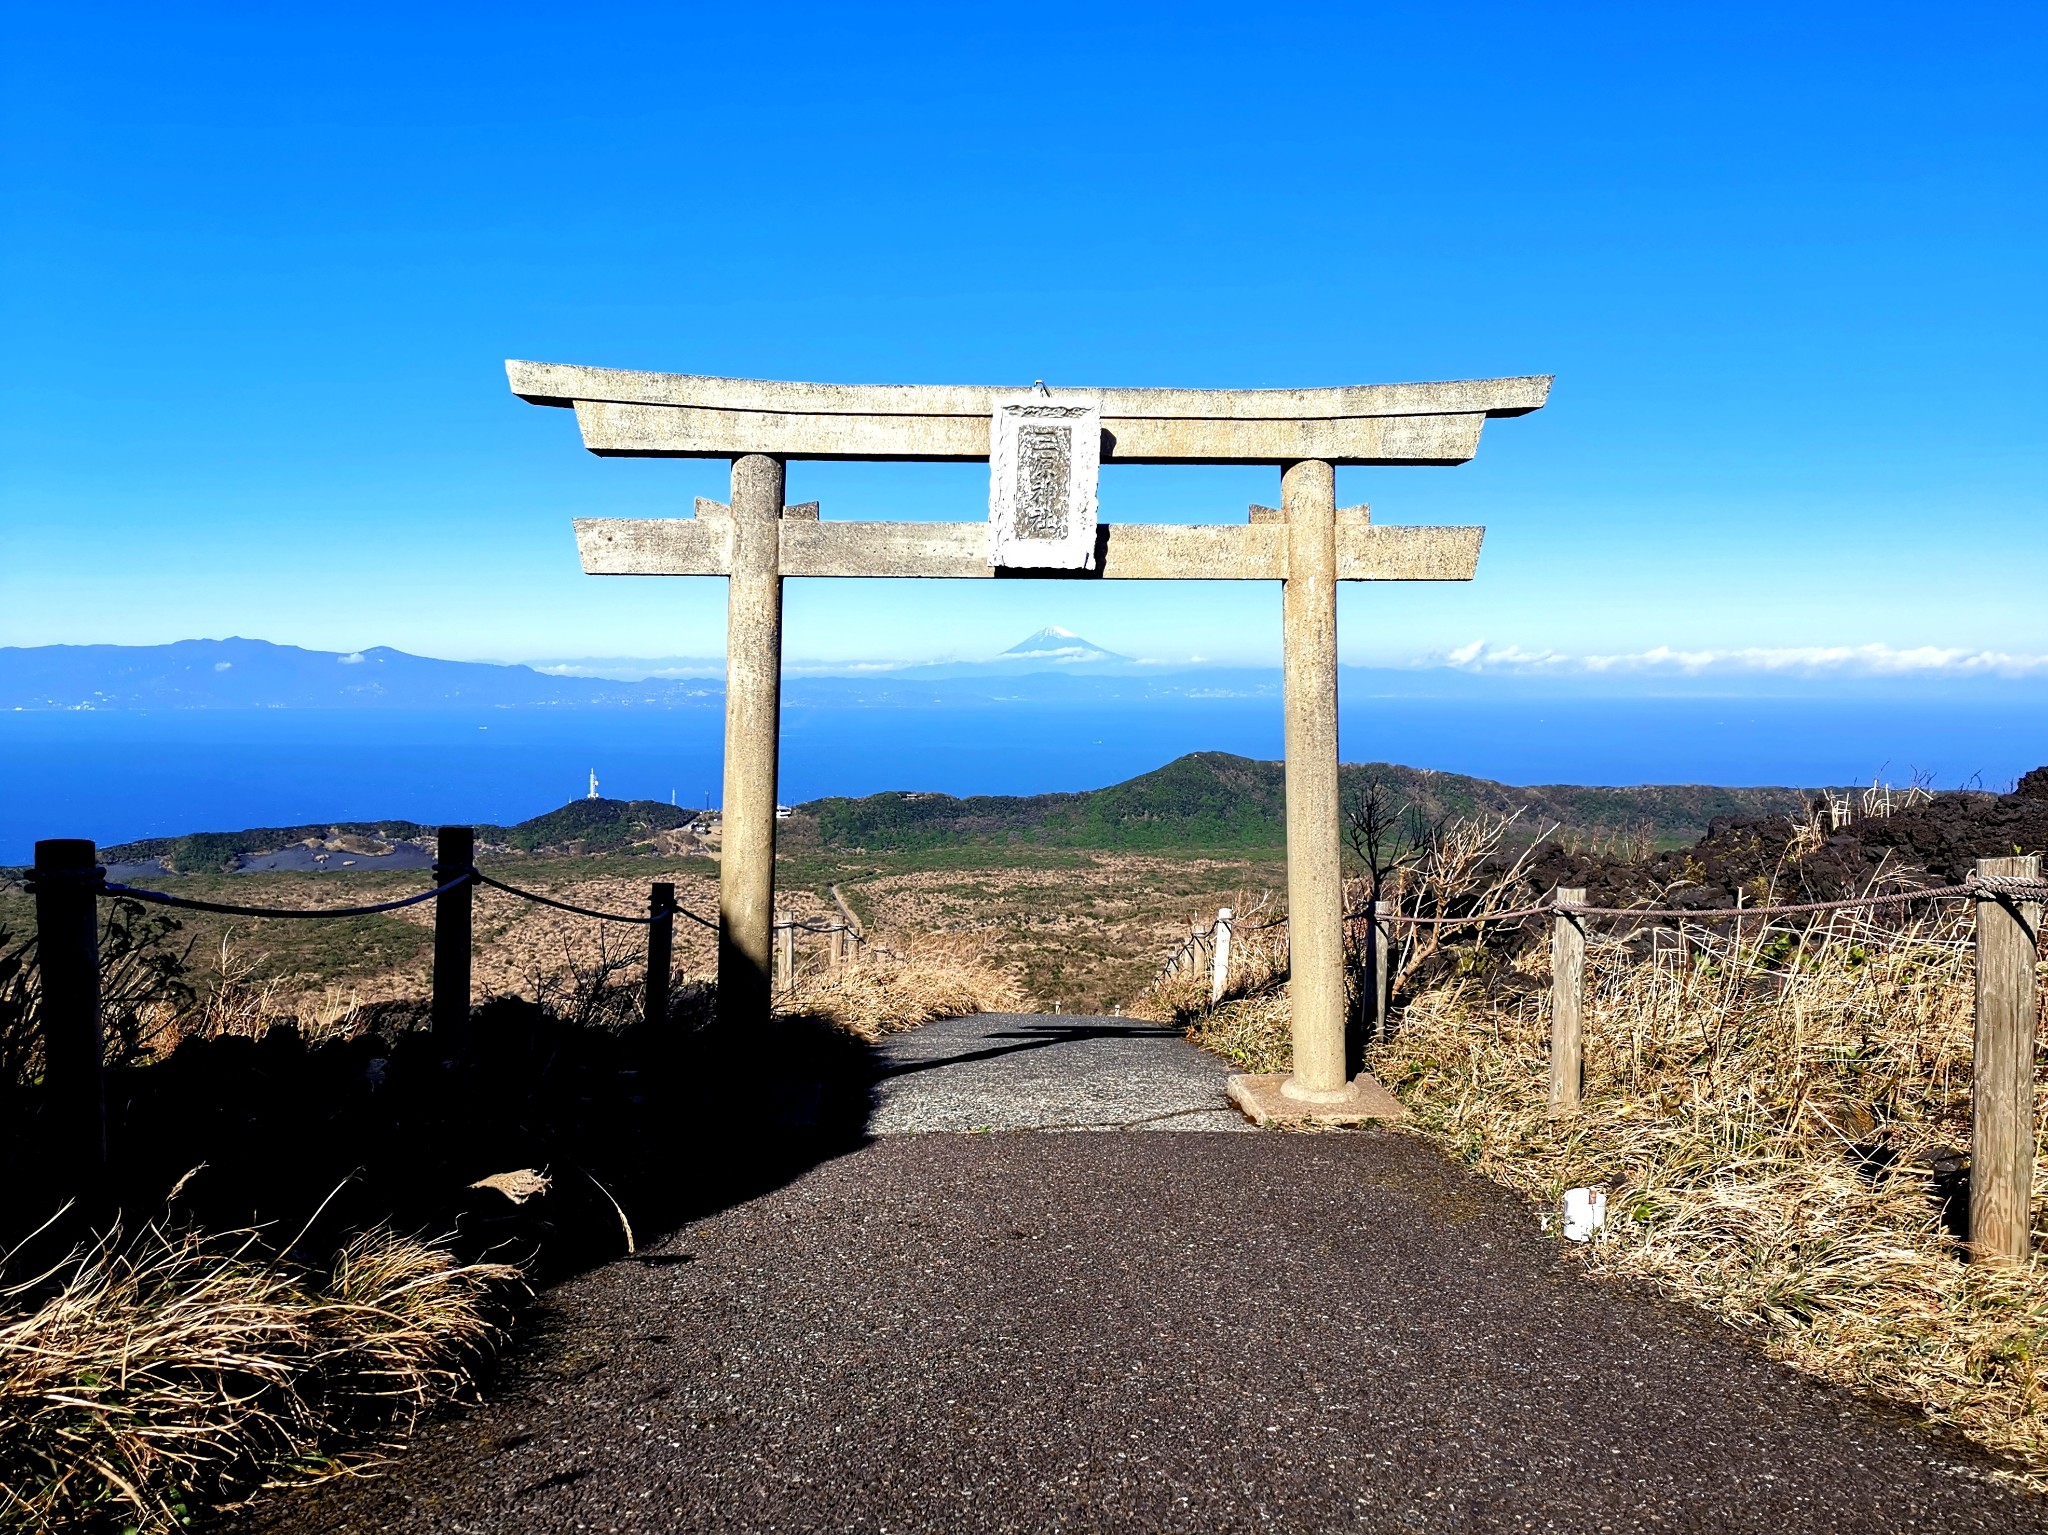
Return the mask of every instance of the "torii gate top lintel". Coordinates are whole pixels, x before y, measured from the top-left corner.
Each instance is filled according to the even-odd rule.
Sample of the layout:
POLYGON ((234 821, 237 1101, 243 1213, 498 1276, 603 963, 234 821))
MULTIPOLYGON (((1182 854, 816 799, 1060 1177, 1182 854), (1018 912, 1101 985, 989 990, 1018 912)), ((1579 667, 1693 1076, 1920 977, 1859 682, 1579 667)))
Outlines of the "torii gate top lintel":
POLYGON ((529 403, 574 409, 586 449, 603 456, 726 458, 732 462, 730 503, 699 500, 692 515, 655 519, 578 519, 575 531, 589 574, 726 576, 728 585, 724 832, 720 876, 719 1010, 737 1022, 765 1022, 770 1006, 783 579, 815 576, 1273 580, 1281 583, 1293 1074, 1279 1091, 1317 1114, 1351 1114, 1374 1097, 1348 1078, 1338 789, 1336 585, 1345 580, 1471 580, 1484 529, 1372 525, 1366 508, 1335 505, 1335 469, 1341 465, 1451 465, 1472 459, 1487 418, 1528 414, 1547 403, 1550 376, 1293 390, 1025 389, 979 386, 857 386, 721 378, 508 361, 511 390, 529 403), (987 522, 819 521, 817 505, 785 505, 787 460, 990 461, 990 510, 987 522), (1243 524, 1105 524, 1096 515, 1100 464, 1232 463, 1280 467, 1280 507, 1253 506, 1243 524))
MULTIPOLYGON (((995 405, 1024 391, 1015 386, 844 385, 721 378, 509 360, 507 370, 512 392, 531 403, 575 409, 587 449, 602 456, 726 457, 758 452, 786 459, 972 461, 990 458, 990 424, 995 405)), ((1206 463, 1277 464, 1314 459, 1341 465, 1456 464, 1473 458, 1485 419, 1528 414, 1547 403, 1550 375, 1485 380, 1297 389, 1202 390, 1153 388, 1049 391, 1049 399, 1084 398, 1100 403, 1103 463, 1206 463)))

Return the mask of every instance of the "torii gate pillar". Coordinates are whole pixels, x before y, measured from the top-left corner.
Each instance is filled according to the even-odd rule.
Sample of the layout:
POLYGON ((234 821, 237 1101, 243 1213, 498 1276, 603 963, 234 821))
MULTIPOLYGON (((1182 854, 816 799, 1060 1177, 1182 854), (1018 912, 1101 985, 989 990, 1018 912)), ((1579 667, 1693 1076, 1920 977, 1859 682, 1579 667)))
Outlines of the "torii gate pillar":
POLYGON ((782 584, 779 531, 784 507, 785 463, 777 457, 755 454, 733 460, 731 479, 732 556, 728 590, 728 662, 719 893, 718 988, 722 1016, 764 1021, 770 1013, 776 812, 778 793, 782 584))
POLYGON ((732 465, 730 505, 700 500, 692 518, 577 520, 577 537, 587 573, 728 577, 728 680, 720 892, 719 1011, 727 1023, 766 1024, 770 1010, 783 578, 791 576, 965 578, 1011 576, 1120 580, 1278 580, 1282 585, 1293 1074, 1232 1079, 1231 1093, 1253 1117, 1398 1118, 1401 1106, 1366 1075, 1348 1081, 1337 725, 1336 583, 1341 580, 1471 580, 1484 529, 1372 526, 1366 507, 1336 508, 1336 466, 1456 464, 1473 457, 1486 419, 1527 414, 1547 402, 1549 377, 1295 390, 1128 389, 1019 393, 979 386, 842 386, 647 373, 511 361, 512 390, 531 403, 574 408, 586 448, 602 456, 726 458, 732 465), (987 522, 819 522, 816 505, 783 505, 788 459, 991 462, 991 505, 987 522), (1281 508, 1251 507, 1248 524, 1098 524, 1095 471, 1100 463, 1256 463, 1281 468, 1281 508))
POLYGON ((1282 593, 1285 790, 1289 923, 1289 975, 1294 1071, 1282 1092, 1302 1102, 1336 1102, 1347 1096, 1347 1070, 1337 704, 1335 473, 1331 463, 1311 460, 1288 465, 1282 475, 1282 512, 1288 530, 1289 566, 1282 593))

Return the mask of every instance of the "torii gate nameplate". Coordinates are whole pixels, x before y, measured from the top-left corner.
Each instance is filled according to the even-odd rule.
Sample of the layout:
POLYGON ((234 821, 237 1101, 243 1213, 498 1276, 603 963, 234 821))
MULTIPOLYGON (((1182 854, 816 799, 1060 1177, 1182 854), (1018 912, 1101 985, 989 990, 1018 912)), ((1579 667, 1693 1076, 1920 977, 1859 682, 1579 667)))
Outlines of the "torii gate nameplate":
POLYGON ((733 460, 730 504, 699 500, 692 518, 576 520, 576 534, 588 574, 728 576, 728 667, 718 996, 727 1018, 765 1021, 769 1009, 783 577, 821 576, 1281 581, 1282 601, 1291 995, 1295 1068, 1285 1092, 1309 1104, 1347 1099, 1337 722, 1336 581, 1472 579, 1484 529, 1373 526, 1365 508, 1336 507, 1336 466, 1453 464, 1472 458, 1487 417, 1524 415, 1545 405, 1550 377, 1296 390, 1115 389, 1040 393, 981 386, 843 386, 676 375, 509 361, 511 390, 531 403, 574 408, 586 448, 600 456, 721 457, 733 460), (1099 411, 1100 463, 1257 463, 1281 467, 1281 508, 1254 507, 1243 525, 1095 524, 1092 550, 1044 533, 1046 547, 1004 550, 990 523, 820 522, 816 505, 783 505, 788 459, 981 460, 1003 450, 997 409, 1023 403, 1099 411))

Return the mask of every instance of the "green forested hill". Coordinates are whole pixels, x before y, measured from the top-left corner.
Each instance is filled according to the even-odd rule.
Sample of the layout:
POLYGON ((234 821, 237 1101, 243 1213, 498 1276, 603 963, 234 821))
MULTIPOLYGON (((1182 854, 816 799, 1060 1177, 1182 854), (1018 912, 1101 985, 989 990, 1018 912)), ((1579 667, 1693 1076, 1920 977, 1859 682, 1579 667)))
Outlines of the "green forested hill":
MULTIPOLYGON (((1195 753, 1116 786, 1081 793, 1012 797, 895 793, 817 800, 799 808, 815 820, 817 837, 828 846, 890 850, 976 843, 1020 843, 1101 848, 1277 849, 1284 845, 1284 777, 1282 765, 1220 753, 1195 753)), ((1556 823, 1578 835, 1642 831, 1661 843, 1691 842, 1716 815, 1768 815, 1798 811, 1805 793, 1789 788, 1510 786, 1482 779, 1386 764, 1346 764, 1339 773, 1347 802, 1377 778, 1397 803, 1413 803, 1423 815, 1502 813, 1524 808, 1538 831, 1556 823)))
MULTIPOLYGON (((783 827, 788 844, 878 851, 1020 844, 1094 849, 1275 851, 1285 846, 1283 765, 1220 753, 1195 753, 1118 785, 1079 793, 958 798, 942 794, 897 792, 809 801, 783 827)), ((1526 807, 1533 831, 1558 823, 1574 834, 1643 833, 1664 846, 1693 842, 1716 815, 1789 813, 1803 805, 1802 791, 1781 788, 1510 786, 1476 778, 1384 764, 1350 764, 1340 770, 1346 802, 1377 778, 1397 804, 1412 803, 1424 816, 1506 812, 1526 807)), ((578 800, 513 826, 478 826, 480 845, 529 852, 609 853, 651 848, 656 833, 688 824, 697 813, 657 801, 578 800)), ((229 871, 239 858, 317 839, 358 838, 371 843, 429 840, 434 828, 404 820, 264 828, 151 839, 102 850, 109 862, 161 858, 173 869, 189 872, 229 871)))
MULTIPOLYGON (((437 828, 409 820, 307 824, 145 839, 101 849, 101 857, 107 862, 136 862, 160 858, 174 871, 190 873, 228 872, 243 855, 269 852, 313 841, 352 840, 368 846, 401 842, 431 842, 437 828)), ((698 813, 658 801, 580 800, 509 827, 487 824, 475 827, 479 845, 533 853, 566 849, 572 842, 585 855, 626 851, 660 832, 689 824, 698 813)))

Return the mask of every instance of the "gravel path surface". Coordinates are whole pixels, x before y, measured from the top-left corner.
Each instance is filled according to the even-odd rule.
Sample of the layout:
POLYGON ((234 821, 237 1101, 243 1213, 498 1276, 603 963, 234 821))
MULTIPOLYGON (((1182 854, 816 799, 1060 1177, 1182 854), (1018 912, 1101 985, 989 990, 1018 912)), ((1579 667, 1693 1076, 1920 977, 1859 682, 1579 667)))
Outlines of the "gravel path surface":
POLYGON ((885 1063, 868 1129, 873 1134, 929 1131, 1119 1129, 1250 1131, 1252 1127, 1227 1098, 1225 1083, 1234 1068, 1187 1042, 1180 1030, 1137 1020, 1089 1016, 986 1015, 935 1023, 885 1040, 880 1050, 885 1063))
POLYGON ((1392 1133, 887 1135, 692 1227, 657 1251, 589 1273, 551 1292, 547 1324, 488 1403, 433 1431, 378 1479, 341 1481, 272 1503, 245 1531, 360 1532, 1247 1530, 2048 1531, 2048 1505, 2001 1489, 1965 1447, 1766 1362, 1706 1319, 1589 1281, 1536 1232, 1528 1210, 1415 1139, 1392 1133))

